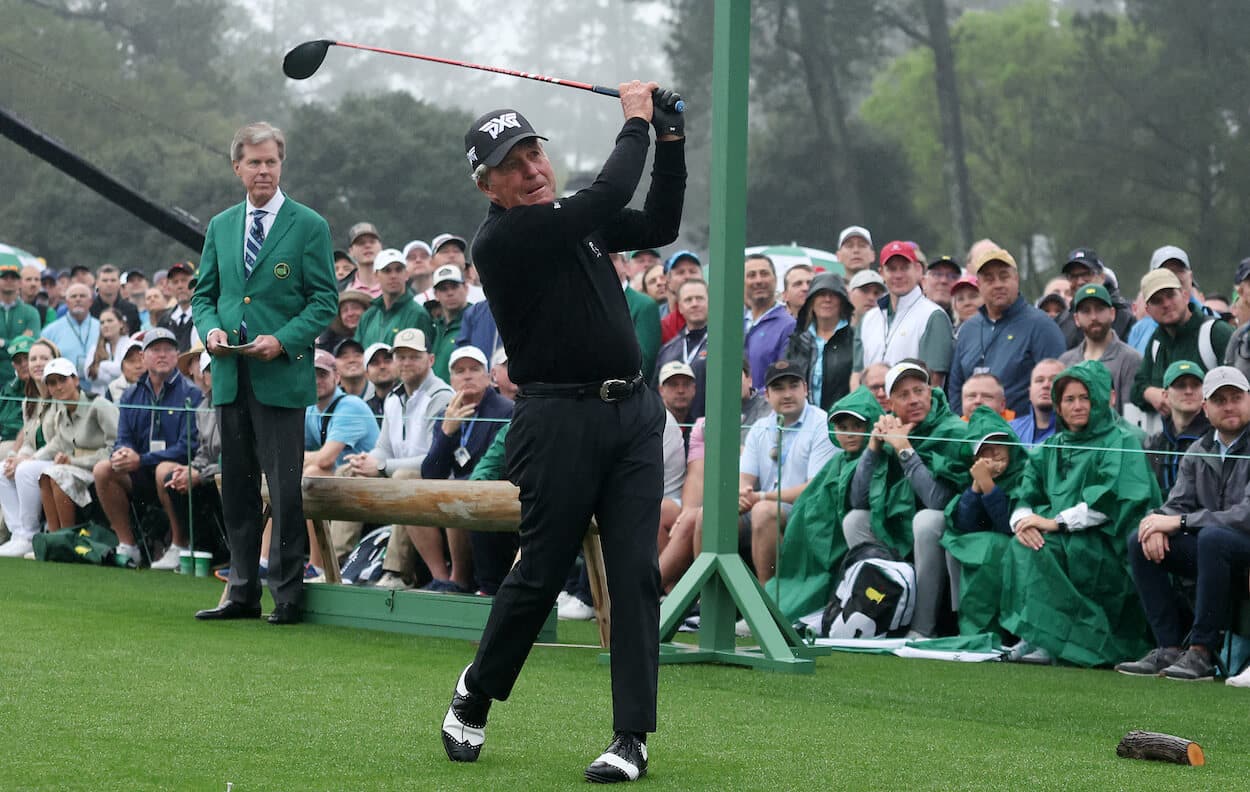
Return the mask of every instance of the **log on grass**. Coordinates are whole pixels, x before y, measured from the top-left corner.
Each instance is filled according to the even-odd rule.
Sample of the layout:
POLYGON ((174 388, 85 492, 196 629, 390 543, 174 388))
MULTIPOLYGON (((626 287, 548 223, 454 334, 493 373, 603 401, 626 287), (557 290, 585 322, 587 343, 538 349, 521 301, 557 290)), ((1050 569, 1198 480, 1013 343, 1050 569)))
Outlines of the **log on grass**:
POLYGON ((1118 757, 1161 761, 1194 766, 1201 766, 1206 763, 1202 748, 1196 743, 1187 739, 1161 733, 1133 730, 1126 734, 1117 746, 1116 751, 1118 757))
POLYGON ((515 532, 520 521, 520 506, 517 487, 506 481, 467 481, 373 478, 305 477, 302 482, 304 514, 324 519, 412 525, 426 525, 480 531, 515 532))

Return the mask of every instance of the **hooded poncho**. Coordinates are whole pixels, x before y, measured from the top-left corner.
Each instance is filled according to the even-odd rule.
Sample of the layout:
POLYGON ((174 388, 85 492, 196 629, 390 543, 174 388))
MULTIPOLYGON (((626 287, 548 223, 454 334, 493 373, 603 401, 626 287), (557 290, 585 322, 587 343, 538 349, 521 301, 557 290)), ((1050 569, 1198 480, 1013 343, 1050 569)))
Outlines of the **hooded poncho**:
POLYGON ((1003 556, 1002 626, 1036 647, 1042 647, 1059 659, 1085 666, 1110 664, 1142 655, 1149 646, 1146 625, 1126 559, 1126 538, 1148 511, 1160 503, 1159 491, 1136 434, 1114 414, 1110 406, 1111 376, 1099 361, 1086 361, 1064 370, 1051 386, 1055 405, 1060 403, 1061 386, 1073 378, 1088 387, 1091 404, 1090 419, 1084 430, 1072 431, 1060 420, 1061 431, 1047 440, 1030 458, 1017 497, 1017 505, 1049 518, 1080 503, 1107 516, 1107 521, 1076 533, 1044 533, 1045 546, 1037 552, 1013 540, 1003 556))
POLYGON ((925 418, 911 430, 909 438, 914 450, 934 477, 956 493, 961 492, 970 485, 969 469, 972 459, 972 443, 968 425, 951 410, 944 391, 933 387, 931 408, 925 418))
MULTIPOLYGON (((766 589, 789 619, 797 619, 826 606, 835 582, 833 576, 847 550, 841 522, 850 508, 851 483, 861 451, 837 453, 811 481, 796 502, 785 527, 776 576, 766 584, 766 589)), ((887 465, 879 465, 873 475, 872 492, 879 493, 886 503, 906 505, 905 509, 894 508, 888 512, 873 512, 873 528, 879 536, 907 536, 907 544, 885 541, 902 556, 910 552, 910 506, 913 496, 895 459, 887 465)), ((834 403, 830 416, 840 411, 854 412, 866 420, 869 430, 883 413, 871 391, 863 386, 834 403)), ((830 437, 837 446, 836 437, 831 427, 830 437)))
MULTIPOLYGON (((948 530, 942 538, 942 544, 961 565, 959 616, 960 633, 966 635, 987 632, 1004 633, 999 620, 1003 576, 1002 557, 1010 545, 1017 543, 1013 535, 992 530, 976 530, 970 526, 957 524, 953 517, 959 501, 957 497, 948 508, 948 530)), ((1009 424, 989 407, 979 405, 969 419, 969 434, 978 440, 992 434, 1001 433, 1007 436, 998 440, 1009 447, 1008 467, 995 481, 995 487, 1003 492, 1009 503, 1013 501, 1026 467, 1028 453, 1009 424)), ((960 497, 969 497, 970 490, 960 497)))

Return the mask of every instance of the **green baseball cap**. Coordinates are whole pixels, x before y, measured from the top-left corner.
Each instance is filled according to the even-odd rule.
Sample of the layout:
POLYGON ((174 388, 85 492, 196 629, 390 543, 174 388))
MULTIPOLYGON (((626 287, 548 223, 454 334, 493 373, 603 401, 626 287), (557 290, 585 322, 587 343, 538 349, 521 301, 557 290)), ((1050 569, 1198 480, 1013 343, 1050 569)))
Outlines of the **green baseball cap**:
POLYGON ((1164 388, 1168 388, 1178 379, 1184 376, 1191 376, 1196 378, 1201 382, 1206 374, 1199 364, 1185 360, 1178 360, 1169 365, 1164 374, 1162 382, 1164 388))
POLYGON ((28 354, 33 344, 36 339, 31 336, 25 335, 20 335, 8 341, 5 345, 10 358, 20 354, 28 354))
POLYGON ((1102 284, 1090 283, 1078 288, 1074 294, 1072 303, 1072 307, 1074 311, 1079 307, 1082 302, 1088 299, 1097 299, 1101 301, 1109 307, 1114 307, 1111 297, 1107 289, 1102 284))

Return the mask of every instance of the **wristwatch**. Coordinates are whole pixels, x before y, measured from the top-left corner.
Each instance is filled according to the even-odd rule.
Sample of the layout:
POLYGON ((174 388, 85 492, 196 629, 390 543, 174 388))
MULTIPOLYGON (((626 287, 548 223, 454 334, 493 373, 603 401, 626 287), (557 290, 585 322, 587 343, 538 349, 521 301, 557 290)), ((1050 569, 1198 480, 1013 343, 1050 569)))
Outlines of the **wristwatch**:
POLYGON ((378 472, 384 476, 386 475, 387 460, 384 459, 377 462, 377 466, 378 472))
POLYGON ((1181 531, 1187 531, 1187 514, 1181 514, 1179 517, 1179 527, 1181 531))
POLYGON ((901 462, 907 462, 911 457, 915 455, 915 451, 914 448, 909 447, 903 449, 898 452, 898 457, 901 462))

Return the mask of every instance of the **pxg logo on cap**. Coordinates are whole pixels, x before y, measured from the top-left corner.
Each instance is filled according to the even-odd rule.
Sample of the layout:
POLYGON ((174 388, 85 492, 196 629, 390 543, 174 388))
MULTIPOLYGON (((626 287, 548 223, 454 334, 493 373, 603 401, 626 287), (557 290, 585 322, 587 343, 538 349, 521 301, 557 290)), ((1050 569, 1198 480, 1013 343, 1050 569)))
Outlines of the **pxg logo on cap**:
POLYGON ((517 111, 505 108, 491 111, 476 119, 465 136, 465 146, 466 156, 471 171, 483 164, 489 167, 495 167, 504 159, 515 144, 523 140, 531 138, 547 140, 544 136, 539 135, 525 117, 517 111))

